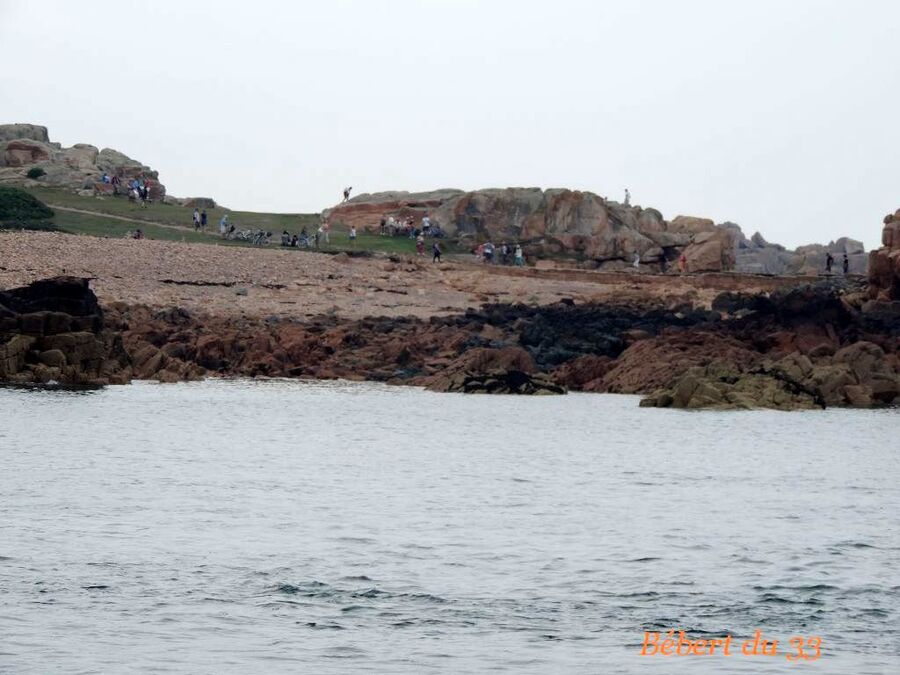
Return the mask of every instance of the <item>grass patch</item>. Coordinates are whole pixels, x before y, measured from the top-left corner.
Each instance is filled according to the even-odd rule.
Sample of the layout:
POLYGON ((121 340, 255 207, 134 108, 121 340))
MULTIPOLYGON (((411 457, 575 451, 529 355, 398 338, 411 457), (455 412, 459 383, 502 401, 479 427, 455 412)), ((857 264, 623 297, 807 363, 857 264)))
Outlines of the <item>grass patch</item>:
MULTIPOLYGON (((83 197, 63 189, 36 187, 25 190, 45 203, 100 213, 177 226, 192 227, 192 219, 193 209, 176 205, 157 203, 142 207, 128 200, 125 196, 111 197, 83 197)), ((228 214, 230 222, 240 229, 264 229, 279 233, 284 229, 297 232, 303 226, 310 228, 318 224, 319 214, 283 214, 234 211, 219 207, 207 210, 210 231, 217 230, 219 220, 224 214, 228 214)))
MULTIPOLYGON (((228 214, 230 223, 239 230, 252 229, 264 229, 273 233, 268 248, 280 248, 280 234, 284 230, 297 235, 304 226, 310 235, 314 234, 320 223, 320 214, 284 214, 232 211, 219 207, 207 210, 209 224, 206 233, 196 232, 192 224, 193 209, 175 205, 151 204, 143 208, 131 202, 125 197, 83 197, 62 189, 39 187, 25 190, 45 203, 92 212, 79 213, 57 209, 53 221, 60 231, 72 234, 121 239, 139 227, 149 239, 235 246, 253 246, 247 242, 223 240, 218 236, 218 222, 222 215, 228 214), (106 216, 126 217, 140 222, 127 222, 106 216), (177 230, 159 225, 177 226, 177 230)), ((350 242, 348 228, 339 223, 332 225, 329 244, 320 243, 320 250, 328 252, 353 251, 366 251, 415 256, 415 241, 406 237, 384 237, 359 230, 355 242, 350 242)), ((444 255, 461 251, 448 240, 440 240, 444 255)), ((427 238, 425 254, 430 257, 432 240, 427 238)))

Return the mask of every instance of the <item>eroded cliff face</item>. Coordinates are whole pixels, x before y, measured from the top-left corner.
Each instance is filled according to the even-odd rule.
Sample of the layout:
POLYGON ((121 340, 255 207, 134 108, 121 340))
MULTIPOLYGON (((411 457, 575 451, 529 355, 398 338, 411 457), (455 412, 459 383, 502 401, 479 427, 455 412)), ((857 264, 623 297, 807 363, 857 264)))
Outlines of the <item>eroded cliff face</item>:
POLYGON ((51 142, 46 127, 28 124, 0 124, 0 184, 29 187, 44 186, 65 188, 88 195, 113 193, 113 186, 101 181, 103 174, 119 177, 123 184, 135 179, 145 181, 150 187, 150 197, 155 201, 162 201, 166 195, 165 186, 158 181, 158 172, 118 151, 107 148, 101 150, 90 144, 77 144, 69 148, 64 148, 58 143, 51 142), (27 176, 30 169, 42 169, 45 174, 35 180, 27 176))
POLYGON ((222 317, 114 303, 100 309, 85 280, 65 278, 44 281, 0 294, 3 316, 0 326, 0 380, 12 382, 123 383, 135 378, 172 382, 206 375, 366 380, 425 386, 436 391, 503 393, 560 393, 566 390, 649 394, 645 406, 737 408, 768 407, 784 409, 833 406, 867 407, 894 404, 900 394, 900 312, 895 304, 869 301, 866 289, 843 280, 776 290, 768 294, 721 293, 709 309, 686 302, 667 305, 660 302, 603 304, 564 302, 543 306, 495 304, 452 316, 346 319, 331 314, 307 319, 222 317))

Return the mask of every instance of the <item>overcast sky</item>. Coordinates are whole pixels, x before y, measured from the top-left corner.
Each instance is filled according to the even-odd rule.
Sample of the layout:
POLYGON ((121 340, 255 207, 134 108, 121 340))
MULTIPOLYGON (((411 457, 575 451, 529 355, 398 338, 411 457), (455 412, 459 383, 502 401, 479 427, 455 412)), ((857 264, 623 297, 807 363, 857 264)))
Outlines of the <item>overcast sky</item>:
POLYGON ((659 208, 668 219, 682 213, 738 222, 745 230, 791 246, 848 235, 877 246, 883 214, 900 207, 900 1, 707 1, 355 0, 148 3, 0 0, 0 121, 48 125, 52 140, 116 148, 158 170, 171 195, 212 197, 231 208, 293 212, 317 211, 334 204, 347 184, 359 192, 519 186, 562 187, 590 190, 619 200, 627 186, 635 203, 659 208))

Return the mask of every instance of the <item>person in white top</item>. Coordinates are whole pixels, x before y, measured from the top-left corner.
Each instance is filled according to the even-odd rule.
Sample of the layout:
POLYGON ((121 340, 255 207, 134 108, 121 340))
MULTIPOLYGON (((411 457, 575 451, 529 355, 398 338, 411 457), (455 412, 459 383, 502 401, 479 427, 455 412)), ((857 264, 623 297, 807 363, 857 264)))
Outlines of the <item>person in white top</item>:
POLYGON ((625 191, 624 204, 626 206, 630 206, 630 199, 631 197, 630 192, 626 187, 625 191))

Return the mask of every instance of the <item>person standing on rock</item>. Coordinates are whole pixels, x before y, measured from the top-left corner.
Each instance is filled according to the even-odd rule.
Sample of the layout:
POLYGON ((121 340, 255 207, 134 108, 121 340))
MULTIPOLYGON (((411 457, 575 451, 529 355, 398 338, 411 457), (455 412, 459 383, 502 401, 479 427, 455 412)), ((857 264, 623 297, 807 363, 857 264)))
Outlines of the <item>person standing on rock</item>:
POLYGON ((633 259, 633 268, 638 269, 640 265, 640 253, 637 251, 635 251, 633 259))
POLYGON ((351 191, 353 190, 352 186, 348 187, 346 187, 343 192, 343 202, 341 203, 349 201, 351 191))
POLYGON ((441 262, 441 249, 438 241, 434 241, 432 246, 433 258, 433 263, 437 262, 441 262))
POLYGON ((524 267, 524 258, 523 251, 521 245, 516 244, 515 248, 514 257, 514 262, 515 266, 520 267, 524 267))
POLYGON ((630 206, 630 201, 631 197, 630 192, 626 187, 625 191, 624 202, 624 206, 630 206))
POLYGON ((423 234, 419 234, 416 239, 416 250, 417 256, 424 256, 425 244, 425 240, 423 234))
POLYGON ((825 263, 825 268, 826 274, 832 274, 832 268, 834 263, 834 259, 831 253, 827 251, 825 263))
POLYGON ((849 259, 846 252, 843 254, 842 265, 843 274, 846 275, 849 273, 849 259))

